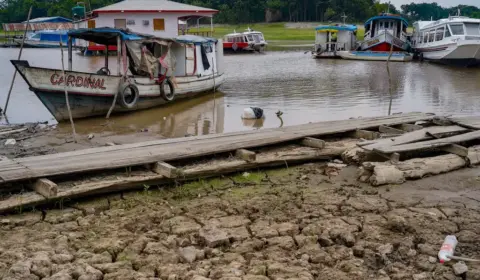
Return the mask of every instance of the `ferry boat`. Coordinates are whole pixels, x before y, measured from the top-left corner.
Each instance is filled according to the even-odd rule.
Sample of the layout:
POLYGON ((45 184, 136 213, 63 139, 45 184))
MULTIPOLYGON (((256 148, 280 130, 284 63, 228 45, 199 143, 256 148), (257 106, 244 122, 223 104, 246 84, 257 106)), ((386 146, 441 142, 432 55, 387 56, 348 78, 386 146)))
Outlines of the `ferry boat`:
MULTIPOLYGON (((60 41, 62 41, 62 45, 65 47, 67 46, 68 36, 67 34, 68 30, 42 30, 30 34, 24 41, 24 47, 37 48, 60 48, 60 41)), ((22 39, 15 39, 16 44, 21 44, 22 39)))
POLYGON ((223 46, 224 50, 231 51, 258 51, 260 52, 264 50, 268 44, 265 40, 262 32, 251 30, 249 27, 246 32, 240 33, 235 32, 228 34, 224 36, 223 46))
POLYGON ((316 33, 314 49, 312 52, 313 58, 341 58, 337 53, 339 51, 346 51, 355 50, 357 46, 356 41, 357 25, 335 25, 324 25, 315 27, 316 33))
POLYGON ((360 51, 369 51, 390 52, 392 46, 393 44, 393 51, 408 51, 410 46, 408 40, 407 28, 408 26, 408 21, 399 15, 387 13, 383 13, 369 19, 365 23, 365 32, 364 39, 360 44, 360 51))
POLYGON ((68 91, 68 99, 72 116, 75 119, 108 114, 113 111, 113 113, 134 111, 171 103, 181 99, 191 98, 201 93, 208 92, 219 87, 223 84, 225 77, 222 71, 223 67, 223 49, 220 41, 216 39, 189 35, 184 35, 173 38, 162 38, 128 32, 124 30, 111 28, 74 29, 68 32, 68 67, 63 75, 62 69, 55 69, 32 66, 27 61, 17 60, 12 60, 13 65, 32 90, 55 118, 59 122, 70 119, 64 91, 68 91), (105 66, 95 72, 81 72, 72 70, 72 39, 80 39, 106 46, 115 45, 122 51, 117 53, 117 72, 111 74, 108 63, 108 51, 105 57, 105 66))
POLYGON ((419 21, 414 23, 414 33, 412 41, 412 46, 415 52, 418 56, 420 60, 428 60, 445 64, 468 67, 480 65, 480 19, 476 19, 465 17, 459 15, 457 16, 451 16, 446 19, 442 19, 435 21, 419 21))

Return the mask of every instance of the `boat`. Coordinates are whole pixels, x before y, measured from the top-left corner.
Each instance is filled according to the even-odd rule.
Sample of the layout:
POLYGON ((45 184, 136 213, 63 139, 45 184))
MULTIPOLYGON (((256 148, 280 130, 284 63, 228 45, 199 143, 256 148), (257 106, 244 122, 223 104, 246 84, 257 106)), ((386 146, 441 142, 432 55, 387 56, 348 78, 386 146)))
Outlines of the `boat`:
POLYGON ((312 55, 316 58, 340 58, 336 51, 348 51, 356 49, 356 41, 357 25, 336 25, 324 25, 315 27, 316 32, 316 36, 315 40, 314 51, 312 51, 312 55))
POLYGON ((360 44, 359 50, 364 51, 389 52, 393 46, 393 51, 409 51, 410 45, 408 41, 407 26, 408 28, 408 21, 399 15, 387 13, 383 13, 369 19, 365 23, 365 31, 364 40, 360 44))
POLYGON ((268 44, 265 40, 262 32, 252 30, 252 29, 248 28, 246 32, 240 33, 234 32, 224 36, 223 46, 224 50, 229 51, 258 51, 260 52, 264 50, 268 44))
POLYGON ((31 89, 59 123, 69 119, 68 108, 64 92, 68 90, 68 98, 71 114, 74 119, 105 115, 111 110, 115 113, 129 112, 172 103, 182 99, 192 98, 202 93, 210 92, 221 86, 226 78, 223 72, 223 49, 221 45, 221 40, 191 35, 184 35, 173 38, 163 38, 129 32, 121 29, 109 28, 93 28, 72 30, 68 32, 68 68, 63 76, 62 70, 32 66, 27 61, 17 60, 11 61, 31 89), (115 45, 122 51, 117 53, 117 73, 111 73, 108 63, 108 51, 105 55, 105 66, 95 72, 87 72, 73 71, 72 54, 72 39, 80 39, 108 46, 115 45))
POLYGON ((467 67, 480 65, 480 19, 476 19, 465 17, 459 15, 457 16, 451 16, 448 18, 435 21, 419 21, 414 23, 414 33, 412 41, 412 46, 416 55, 418 55, 419 59, 446 64, 467 67))
MULTIPOLYGON (((37 48, 60 48, 60 42, 61 40, 64 47, 67 47, 68 36, 67 34, 68 30, 42 30, 30 34, 23 43, 24 47, 37 48)), ((15 43, 21 45, 23 39, 14 39, 15 43)))
POLYGON ((340 51, 336 53, 341 57, 341 58, 351 60, 377 61, 386 61, 388 60, 394 62, 407 62, 413 60, 413 55, 409 53, 405 52, 392 52, 390 56, 390 52, 386 52, 380 51, 381 52, 370 51, 340 51))

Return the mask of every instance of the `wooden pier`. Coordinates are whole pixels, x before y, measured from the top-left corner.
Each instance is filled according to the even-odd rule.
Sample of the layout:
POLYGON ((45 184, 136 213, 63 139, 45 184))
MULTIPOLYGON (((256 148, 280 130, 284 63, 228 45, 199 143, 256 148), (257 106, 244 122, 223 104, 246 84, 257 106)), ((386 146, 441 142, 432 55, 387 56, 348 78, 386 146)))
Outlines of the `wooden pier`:
POLYGON ((0 200, 0 213, 26 207, 49 203, 53 201, 106 193, 130 190, 148 185, 156 185, 222 175, 229 173, 264 167, 281 166, 298 163, 338 158, 345 152, 358 146, 366 151, 381 155, 390 162, 398 162, 405 152, 440 148, 441 152, 465 158, 469 157, 467 148, 459 145, 465 142, 480 139, 480 131, 476 131, 480 118, 459 118, 450 120, 440 119, 433 114, 410 113, 372 118, 363 118, 308 124, 279 128, 162 140, 81 150, 63 153, 14 159, 0 158, 0 192, 10 192, 0 200), (438 123, 442 120, 446 123, 438 123))

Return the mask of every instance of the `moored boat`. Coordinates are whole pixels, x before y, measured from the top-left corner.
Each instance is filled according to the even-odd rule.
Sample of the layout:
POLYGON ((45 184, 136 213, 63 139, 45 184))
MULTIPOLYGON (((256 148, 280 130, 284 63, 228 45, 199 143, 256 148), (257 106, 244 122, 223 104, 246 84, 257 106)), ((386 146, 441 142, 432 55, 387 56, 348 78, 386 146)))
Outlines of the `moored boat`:
POLYGON ((221 42, 215 39, 189 35, 180 36, 175 38, 162 38, 127 32, 123 30, 110 28, 75 29, 68 33, 68 69, 63 76, 62 70, 31 66, 27 61, 12 60, 13 64, 32 90, 55 118, 59 122, 69 119, 64 90, 68 90, 69 102, 73 118, 82 118, 101 115, 106 115, 112 107, 113 113, 139 110, 170 103, 180 99, 192 97, 201 93, 210 91, 222 85, 225 77, 222 71, 223 53, 221 42), (80 39, 108 46, 116 45, 118 49, 123 50, 117 54, 117 73, 113 74, 109 70, 107 53, 105 58, 105 66, 95 73, 72 71, 72 39, 80 39))
POLYGON ((395 62, 405 62, 412 61, 413 55, 409 53, 405 52, 392 52, 390 55, 390 52, 384 52, 362 51, 341 51, 336 53, 344 59, 353 60, 376 61, 387 61, 387 60, 395 62))
POLYGON ((460 16, 452 16, 446 19, 442 19, 435 21, 419 21, 414 23, 414 33, 412 43, 415 52, 421 60, 425 59, 430 61, 459 66, 473 66, 480 65, 480 19, 476 19, 460 16))
POLYGON ((389 52, 393 47, 393 51, 408 51, 410 47, 408 40, 407 28, 408 26, 408 21, 399 15, 383 13, 369 19, 365 23, 365 32, 364 39, 360 44, 360 50, 363 51, 389 52))
MULTIPOLYGON (((60 40, 65 48, 68 40, 68 36, 67 34, 68 30, 42 30, 30 34, 23 42, 24 47, 37 48, 56 48, 60 47, 60 40)), ((14 41, 18 44, 22 44, 22 39, 15 39, 14 41)))
POLYGON ((246 32, 238 33, 236 32, 228 34, 224 36, 223 48, 226 50, 237 51, 263 51, 269 43, 265 41, 263 33, 258 31, 254 31, 248 28, 246 32))
POLYGON ((356 39, 357 25, 344 25, 324 25, 315 27, 316 32, 314 50, 311 54, 316 58, 341 58, 337 53, 339 51, 348 51, 356 49, 356 39))

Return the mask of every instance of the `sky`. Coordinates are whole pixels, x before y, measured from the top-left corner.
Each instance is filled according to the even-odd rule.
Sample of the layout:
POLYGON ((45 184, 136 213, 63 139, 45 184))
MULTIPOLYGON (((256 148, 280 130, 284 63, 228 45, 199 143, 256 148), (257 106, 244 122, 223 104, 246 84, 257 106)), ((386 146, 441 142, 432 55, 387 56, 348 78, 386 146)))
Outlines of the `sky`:
MULTIPOLYGON (((436 2, 441 6, 446 7, 450 7, 460 5, 460 4, 465 5, 469 5, 476 6, 480 8, 480 0, 390 0, 391 4, 395 5, 400 10, 400 6, 404 4, 415 3, 429 3, 436 2)), ((388 0, 384 0, 380 2, 388 2, 388 0)))

